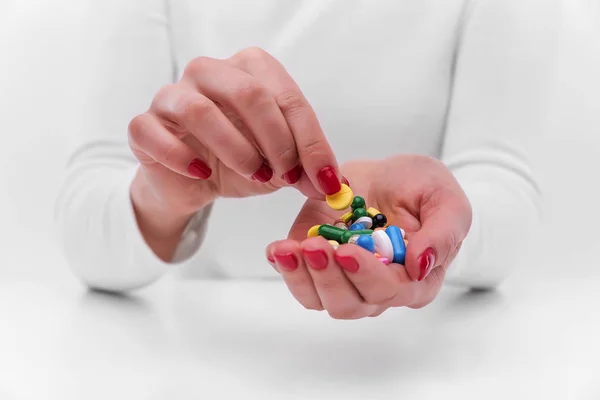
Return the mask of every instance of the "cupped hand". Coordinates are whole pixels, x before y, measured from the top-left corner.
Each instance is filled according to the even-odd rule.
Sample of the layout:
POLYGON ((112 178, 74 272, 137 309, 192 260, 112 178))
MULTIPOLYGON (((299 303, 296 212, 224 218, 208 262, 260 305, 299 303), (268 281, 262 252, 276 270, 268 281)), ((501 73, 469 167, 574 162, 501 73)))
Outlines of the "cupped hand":
POLYGON ((325 310, 335 319, 353 319, 379 315, 391 307, 421 308, 434 300, 441 287, 448 267, 456 256, 471 226, 472 214, 469 201, 451 172, 439 161, 429 157, 414 155, 399 155, 380 161, 358 161, 344 165, 342 169, 356 195, 364 197, 368 206, 374 207, 387 216, 389 225, 397 225, 405 230, 408 243, 405 265, 380 263, 373 254, 355 245, 341 245, 335 250, 324 238, 306 238, 307 231, 314 225, 331 223, 343 213, 330 209, 324 201, 308 199, 290 230, 288 239, 272 243, 267 247, 266 254, 269 261, 283 277, 292 295, 307 309, 325 310))

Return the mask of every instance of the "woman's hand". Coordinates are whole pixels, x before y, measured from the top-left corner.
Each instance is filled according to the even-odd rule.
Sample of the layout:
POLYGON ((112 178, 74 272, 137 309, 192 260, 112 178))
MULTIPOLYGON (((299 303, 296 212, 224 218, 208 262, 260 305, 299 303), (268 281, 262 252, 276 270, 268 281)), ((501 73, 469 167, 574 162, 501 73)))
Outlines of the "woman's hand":
POLYGON ((407 246, 406 265, 392 264, 386 265, 377 260, 372 254, 356 245, 342 245, 336 250, 322 237, 305 239, 307 231, 313 225, 332 222, 342 214, 328 208, 323 201, 308 199, 290 231, 289 239, 270 244, 267 249, 268 261, 280 272, 294 297, 308 309, 327 310, 332 317, 340 319, 355 319, 370 316, 377 316, 389 308, 403 306, 419 308, 429 304, 439 291, 448 267, 457 254, 471 226, 471 209, 469 201, 450 171, 438 160, 422 156, 400 155, 378 162, 354 162, 343 167, 344 175, 348 177, 355 195, 362 195, 369 206, 374 207, 387 216, 389 225, 397 225, 406 231, 407 246))
POLYGON ((243 197, 268 193, 284 186, 294 186, 310 198, 320 198, 339 191, 341 178, 336 160, 312 109, 296 84, 279 62, 262 50, 251 47, 225 60, 202 57, 193 60, 188 64, 180 81, 164 87, 155 97, 148 111, 134 118, 129 127, 129 144, 141 165, 131 188, 132 199, 140 227, 147 241, 162 259, 169 259, 185 225, 193 214, 219 197, 243 197))

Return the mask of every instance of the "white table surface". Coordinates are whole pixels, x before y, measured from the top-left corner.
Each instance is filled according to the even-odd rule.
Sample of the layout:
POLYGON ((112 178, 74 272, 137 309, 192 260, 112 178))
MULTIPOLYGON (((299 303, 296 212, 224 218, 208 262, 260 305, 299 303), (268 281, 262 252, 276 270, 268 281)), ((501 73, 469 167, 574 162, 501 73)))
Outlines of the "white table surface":
POLYGON ((201 281, 181 281, 169 277, 135 295, 119 297, 87 291, 74 280, 36 281, 3 280, 0 284, 0 399, 236 399, 600 399, 600 278, 598 273, 587 279, 554 275, 537 278, 533 285, 527 271, 494 293, 470 293, 447 286, 434 303, 422 310, 397 309, 376 318, 353 321, 335 321, 323 313, 305 310, 295 302, 281 282, 201 281))

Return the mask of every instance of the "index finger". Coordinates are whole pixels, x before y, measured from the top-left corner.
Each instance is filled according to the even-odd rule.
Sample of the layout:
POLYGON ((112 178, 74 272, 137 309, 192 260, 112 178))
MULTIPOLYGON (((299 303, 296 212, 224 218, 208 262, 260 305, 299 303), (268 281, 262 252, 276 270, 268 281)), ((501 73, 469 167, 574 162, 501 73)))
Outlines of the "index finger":
POLYGON ((294 137, 300 160, 306 174, 314 186, 325 195, 333 195, 341 190, 341 176, 336 158, 322 130, 315 113, 298 86, 285 69, 278 61, 263 50, 255 48, 251 48, 234 55, 230 60, 235 66, 258 79, 273 95, 294 137))

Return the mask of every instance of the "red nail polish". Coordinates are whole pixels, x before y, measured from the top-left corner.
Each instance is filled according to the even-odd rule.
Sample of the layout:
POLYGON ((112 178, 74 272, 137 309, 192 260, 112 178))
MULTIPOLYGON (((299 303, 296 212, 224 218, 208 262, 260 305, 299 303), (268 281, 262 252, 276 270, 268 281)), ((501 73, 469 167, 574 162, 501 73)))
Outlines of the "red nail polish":
POLYGON ((336 253, 335 258, 336 262, 345 270, 352 273, 356 273, 357 272, 359 268, 359 264, 358 263, 353 257, 349 256, 341 256, 337 254, 336 253))
POLYGON ((292 253, 285 253, 283 254, 275 254, 274 257, 277 262, 278 266, 279 265, 286 270, 291 271, 295 270, 298 266, 298 262, 296 256, 292 253))
POLYGON ((419 256, 417 261, 419 265, 420 271, 420 275, 417 281, 421 281, 426 278, 435 264, 435 253, 432 248, 428 248, 419 256))
POLYGON ((203 161, 198 159, 194 159, 188 166, 188 172, 192 175, 199 178, 204 180, 209 178, 211 176, 212 172, 211 168, 203 161))
POLYGON ((303 254, 309 266, 316 270, 322 270, 326 268, 328 263, 328 257, 324 250, 319 249, 317 250, 303 250, 303 254))
POLYGON ((301 177, 303 169, 302 166, 298 165, 283 175, 283 179, 289 184, 291 185, 297 183, 301 177))
POLYGON ((252 178, 261 183, 265 183, 271 180, 272 176, 273 176, 273 172, 269 165, 265 163, 263 163, 259 169, 252 175, 252 178))
POLYGON ((349 182, 345 176, 342 176, 341 182, 347 186, 350 187, 350 183, 349 182))
POLYGON ((269 256, 271 255, 267 256, 267 260, 271 263, 273 264, 275 263, 275 259, 271 256, 269 256))
POLYGON ((327 195, 333 195, 341 190, 341 183, 336 174, 334 168, 328 166, 321 169, 318 174, 318 180, 323 191, 327 195))

